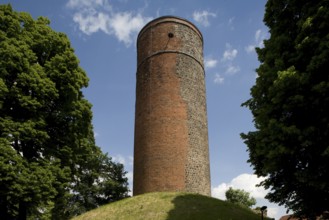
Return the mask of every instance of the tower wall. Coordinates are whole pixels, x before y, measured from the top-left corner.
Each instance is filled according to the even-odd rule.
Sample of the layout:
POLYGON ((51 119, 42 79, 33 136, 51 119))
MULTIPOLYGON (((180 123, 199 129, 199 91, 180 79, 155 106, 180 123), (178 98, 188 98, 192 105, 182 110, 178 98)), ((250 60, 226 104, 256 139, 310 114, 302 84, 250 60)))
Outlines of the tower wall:
POLYGON ((191 23, 183 19, 168 16, 156 19, 150 22, 140 31, 137 42, 137 73, 136 96, 134 157, 134 180, 133 195, 157 191, 180 191, 200 193, 206 195, 210 195, 210 176, 209 165, 208 134, 203 57, 203 40, 200 31, 191 23))

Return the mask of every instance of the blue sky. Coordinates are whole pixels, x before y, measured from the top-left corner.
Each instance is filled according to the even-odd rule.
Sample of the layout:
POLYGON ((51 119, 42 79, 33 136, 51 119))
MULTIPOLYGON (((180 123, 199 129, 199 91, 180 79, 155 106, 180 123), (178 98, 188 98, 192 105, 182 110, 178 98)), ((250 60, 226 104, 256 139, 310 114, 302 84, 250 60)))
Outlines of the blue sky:
POLYGON ((93 104, 93 122, 96 140, 97 144, 115 160, 124 164, 131 184, 133 153, 136 69, 136 37, 140 29, 150 20, 160 16, 169 15, 178 16, 189 20, 195 24, 203 34, 206 76, 207 103, 209 130, 209 141, 211 172, 212 196, 225 199, 224 192, 230 187, 244 189, 257 199, 257 206, 267 205, 271 216, 277 218, 284 214, 284 209, 263 199, 265 191, 254 186, 259 182, 248 162, 248 154, 247 149, 240 137, 240 133, 253 130, 252 116, 249 110, 239 105, 250 97, 250 88, 255 83, 256 75, 255 70, 259 64, 254 50, 255 46, 262 46, 262 41, 269 37, 268 30, 262 22, 266 0, 163 0, 58 0, 54 1, 36 0, 0 0, 0 4, 11 3, 14 10, 29 12, 33 17, 46 16, 51 20, 51 26, 54 30, 65 33, 69 38, 82 67, 87 73, 90 79, 89 87, 84 90, 85 97, 93 104))

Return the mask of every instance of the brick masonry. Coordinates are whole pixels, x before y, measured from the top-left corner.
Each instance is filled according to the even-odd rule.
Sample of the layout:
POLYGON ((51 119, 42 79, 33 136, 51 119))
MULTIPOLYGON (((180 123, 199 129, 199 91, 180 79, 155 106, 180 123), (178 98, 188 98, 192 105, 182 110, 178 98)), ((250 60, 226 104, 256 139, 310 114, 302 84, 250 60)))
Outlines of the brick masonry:
POLYGON ((133 194, 136 195, 149 192, 160 191, 184 191, 210 195, 210 180, 207 119, 206 108, 206 98, 203 59, 203 41, 201 32, 191 23, 186 20, 176 17, 166 16, 151 21, 140 31, 137 42, 137 73, 136 96, 135 124, 134 169, 133 194))

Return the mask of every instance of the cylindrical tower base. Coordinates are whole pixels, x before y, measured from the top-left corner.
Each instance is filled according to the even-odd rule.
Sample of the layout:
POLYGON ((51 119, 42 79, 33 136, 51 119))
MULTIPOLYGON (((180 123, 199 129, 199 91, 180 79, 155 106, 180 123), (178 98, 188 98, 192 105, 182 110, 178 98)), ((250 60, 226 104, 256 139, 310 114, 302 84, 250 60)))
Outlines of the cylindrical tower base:
POLYGON ((136 96, 134 161, 134 180, 133 195, 157 191, 184 191, 210 195, 210 181, 207 120, 205 86, 203 59, 203 40, 200 31, 191 23, 181 18, 166 16, 151 21, 139 33, 137 44, 138 56, 136 96))

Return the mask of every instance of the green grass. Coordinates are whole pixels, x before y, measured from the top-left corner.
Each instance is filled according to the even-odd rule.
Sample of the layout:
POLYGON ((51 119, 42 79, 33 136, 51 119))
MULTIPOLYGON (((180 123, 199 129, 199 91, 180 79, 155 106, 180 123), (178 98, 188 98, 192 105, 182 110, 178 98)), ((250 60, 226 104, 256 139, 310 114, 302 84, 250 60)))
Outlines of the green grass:
POLYGON ((150 193, 132 197, 97 208, 72 219, 75 220, 117 220, 115 219, 122 220, 260 220, 261 216, 254 214, 250 209, 241 207, 215 198, 190 193, 160 192, 155 193, 150 193))

